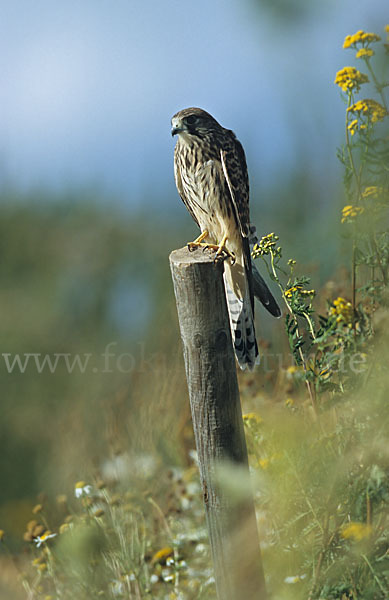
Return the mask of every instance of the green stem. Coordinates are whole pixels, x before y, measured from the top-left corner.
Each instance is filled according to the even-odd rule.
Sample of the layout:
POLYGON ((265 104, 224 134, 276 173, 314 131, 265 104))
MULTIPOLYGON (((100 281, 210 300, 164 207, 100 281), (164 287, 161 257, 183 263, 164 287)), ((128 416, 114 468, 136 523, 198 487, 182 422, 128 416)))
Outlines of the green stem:
POLYGON ((388 592, 385 588, 384 588, 375 572, 366 555, 362 554, 362 558, 364 559, 368 566, 376 582, 380 589, 387 598, 388 592))
POLYGON ((304 312, 303 313, 303 314, 307 321, 309 326, 310 332, 314 341, 316 338, 312 321, 308 313, 304 312))
POLYGON ((369 72, 373 80, 375 86, 379 94, 386 111, 388 112, 388 107, 386 101, 386 99, 383 92, 383 87, 379 82, 377 79, 373 70, 370 63, 369 57, 365 57, 364 59, 369 72))

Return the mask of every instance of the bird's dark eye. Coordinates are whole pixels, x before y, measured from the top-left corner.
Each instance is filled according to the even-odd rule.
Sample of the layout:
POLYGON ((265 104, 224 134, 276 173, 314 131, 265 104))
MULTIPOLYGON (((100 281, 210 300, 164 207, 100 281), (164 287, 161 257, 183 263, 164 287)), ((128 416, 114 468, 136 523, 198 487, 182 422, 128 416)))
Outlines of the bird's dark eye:
POLYGON ((197 117, 195 115, 191 115, 186 118, 186 122, 190 125, 194 124, 197 120, 197 117))

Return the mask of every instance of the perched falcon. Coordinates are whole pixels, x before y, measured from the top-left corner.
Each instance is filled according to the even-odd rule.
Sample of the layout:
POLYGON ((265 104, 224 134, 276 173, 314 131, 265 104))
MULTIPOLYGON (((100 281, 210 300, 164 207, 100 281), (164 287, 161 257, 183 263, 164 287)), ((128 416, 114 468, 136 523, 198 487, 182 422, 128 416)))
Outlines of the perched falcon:
POLYGON ((206 247, 216 250, 216 258, 225 257, 224 281, 232 336, 236 356, 241 369, 252 368, 259 363, 259 358, 254 326, 254 295, 258 298, 269 312, 277 318, 281 315, 280 309, 260 274, 251 260, 250 246, 256 242, 255 229, 250 223, 249 208, 249 185, 246 161, 243 148, 232 131, 224 128, 207 112, 198 108, 187 108, 175 114, 172 119, 172 135, 178 134, 174 157, 174 170, 177 189, 186 207, 201 230, 201 234, 195 241, 188 244, 189 248, 206 247))

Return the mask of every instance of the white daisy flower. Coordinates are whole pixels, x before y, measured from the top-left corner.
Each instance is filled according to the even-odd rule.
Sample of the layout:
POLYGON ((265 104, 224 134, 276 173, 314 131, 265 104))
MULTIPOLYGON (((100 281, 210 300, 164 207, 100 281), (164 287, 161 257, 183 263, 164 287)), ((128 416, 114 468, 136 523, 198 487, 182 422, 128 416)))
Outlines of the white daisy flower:
POLYGON ((57 536, 57 534, 53 533, 49 532, 51 531, 46 531, 45 533, 40 536, 37 536, 34 540, 36 544, 37 548, 38 548, 45 542, 49 539, 53 538, 57 536))
POLYGON ((76 498, 80 498, 86 495, 86 496, 90 494, 92 490, 92 486, 87 484, 83 481, 81 481, 75 484, 75 496, 76 498))

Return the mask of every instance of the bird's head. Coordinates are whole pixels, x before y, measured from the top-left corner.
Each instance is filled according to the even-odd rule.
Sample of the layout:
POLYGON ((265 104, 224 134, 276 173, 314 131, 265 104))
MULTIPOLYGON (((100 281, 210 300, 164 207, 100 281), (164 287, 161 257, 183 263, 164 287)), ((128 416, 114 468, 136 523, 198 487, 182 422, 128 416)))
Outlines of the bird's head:
POLYGON ((205 138, 223 129, 219 123, 207 112, 199 108, 188 108, 180 111, 173 116, 171 121, 172 127, 171 132, 172 136, 177 134, 189 141, 190 139, 199 138, 205 138))

